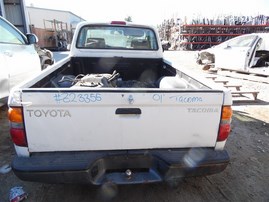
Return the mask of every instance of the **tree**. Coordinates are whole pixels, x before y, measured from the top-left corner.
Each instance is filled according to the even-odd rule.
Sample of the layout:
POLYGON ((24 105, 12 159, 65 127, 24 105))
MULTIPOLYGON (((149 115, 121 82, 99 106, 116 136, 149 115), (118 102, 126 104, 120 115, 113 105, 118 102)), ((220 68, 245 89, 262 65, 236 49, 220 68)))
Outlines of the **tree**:
POLYGON ((127 22, 132 22, 132 17, 131 16, 127 16, 124 20, 127 22))

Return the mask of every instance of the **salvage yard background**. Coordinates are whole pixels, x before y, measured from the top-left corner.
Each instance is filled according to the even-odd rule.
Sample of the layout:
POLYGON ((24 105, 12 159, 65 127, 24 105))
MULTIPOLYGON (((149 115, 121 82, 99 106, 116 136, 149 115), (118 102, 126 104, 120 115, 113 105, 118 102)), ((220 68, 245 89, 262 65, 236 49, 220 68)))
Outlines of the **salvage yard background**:
MULTIPOLYGON (((231 83, 241 84, 243 89, 259 91, 257 100, 253 100, 253 96, 244 97, 239 101, 235 101, 233 107, 234 112, 232 126, 232 131, 227 142, 226 147, 231 159, 230 163, 226 169, 221 173, 209 176, 182 179, 178 186, 171 186, 164 183, 121 186, 114 187, 110 189, 104 186, 100 187, 85 185, 70 185, 46 184, 20 181, 11 171, 6 174, 0 173, 0 202, 8 201, 9 197, 9 192, 12 187, 21 186, 28 194, 27 202, 74 201, 84 202, 85 201, 102 201, 108 199, 116 193, 118 194, 111 201, 199 201, 269 201, 269 106, 269 82, 269 78, 253 76, 255 81, 251 81, 244 78, 225 77, 217 75, 218 78, 227 80, 231 83)), ((7 116, 7 107, 5 106, 0 108, 0 168, 6 164, 10 165, 12 159, 15 153, 9 134, 9 130, 7 116)), ((164 54, 169 58, 179 64, 179 68, 187 68, 195 73, 204 74, 207 73, 202 70, 202 66, 197 65, 194 58, 195 52, 181 51, 168 51, 164 54)))

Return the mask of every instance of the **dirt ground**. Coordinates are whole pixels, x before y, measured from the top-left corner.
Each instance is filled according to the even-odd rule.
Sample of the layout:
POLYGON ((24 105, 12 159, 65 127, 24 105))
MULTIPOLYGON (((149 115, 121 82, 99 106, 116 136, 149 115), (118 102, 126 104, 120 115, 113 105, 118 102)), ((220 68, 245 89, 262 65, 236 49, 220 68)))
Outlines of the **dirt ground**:
MULTIPOLYGON (((15 186, 22 186, 24 190, 28 193, 28 198, 24 201, 33 202, 38 202, 77 201, 81 202, 88 201, 105 201, 112 195, 118 194, 110 201, 167 201, 171 202, 180 201, 253 201, 262 202, 269 201, 269 109, 269 84, 265 83, 259 82, 259 76, 255 82, 242 79, 228 78, 230 81, 242 84, 245 89, 259 90, 258 99, 255 101, 250 97, 243 101, 234 102, 233 109, 234 111, 232 125, 232 131, 226 144, 226 149, 230 155, 231 161, 227 168, 221 173, 204 177, 186 178, 176 187, 172 187, 165 183, 153 184, 131 185, 114 187, 114 192, 104 186, 99 187, 84 185, 70 185, 46 184, 21 181, 14 175, 12 171, 6 174, 0 174, 0 202, 8 201, 10 189, 15 186)), ((7 117, 7 107, 3 106, 0 110, 0 167, 11 162, 12 158, 15 154, 14 149, 9 136, 9 131, 7 117)), ((202 67, 195 64, 193 57, 193 52, 168 52, 168 56, 182 65, 196 72, 202 73, 202 67)))

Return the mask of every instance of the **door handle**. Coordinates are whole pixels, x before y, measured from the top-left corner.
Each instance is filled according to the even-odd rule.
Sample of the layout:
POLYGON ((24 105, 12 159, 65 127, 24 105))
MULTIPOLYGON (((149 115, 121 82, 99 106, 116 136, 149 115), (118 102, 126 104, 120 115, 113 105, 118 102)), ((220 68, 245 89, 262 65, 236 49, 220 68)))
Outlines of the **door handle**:
POLYGON ((140 108, 117 108, 115 112, 116 115, 127 115, 129 114, 134 115, 138 115, 142 114, 142 112, 140 108))

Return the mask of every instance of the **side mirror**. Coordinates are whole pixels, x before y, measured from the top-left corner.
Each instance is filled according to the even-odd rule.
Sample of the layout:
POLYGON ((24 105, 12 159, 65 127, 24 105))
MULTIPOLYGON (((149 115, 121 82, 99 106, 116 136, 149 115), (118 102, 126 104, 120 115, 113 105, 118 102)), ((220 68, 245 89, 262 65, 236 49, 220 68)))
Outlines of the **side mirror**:
POLYGON ((171 46, 170 42, 166 41, 168 42, 162 42, 162 47, 163 51, 168 50, 169 50, 169 49, 171 46))
POLYGON ((38 37, 34 34, 26 34, 27 40, 28 40, 28 44, 36 44, 38 41, 38 37))

